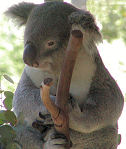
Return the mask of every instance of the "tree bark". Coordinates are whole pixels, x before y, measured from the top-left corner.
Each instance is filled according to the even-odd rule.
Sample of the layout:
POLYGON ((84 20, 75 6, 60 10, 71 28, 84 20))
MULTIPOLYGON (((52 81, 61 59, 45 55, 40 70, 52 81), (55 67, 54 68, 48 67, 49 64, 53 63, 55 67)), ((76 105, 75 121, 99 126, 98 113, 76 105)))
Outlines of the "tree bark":
POLYGON ((75 6, 83 10, 86 9, 86 4, 87 0, 71 0, 71 3, 75 6))
POLYGON ((44 2, 48 2, 57 1, 63 2, 63 0, 44 0, 44 2))

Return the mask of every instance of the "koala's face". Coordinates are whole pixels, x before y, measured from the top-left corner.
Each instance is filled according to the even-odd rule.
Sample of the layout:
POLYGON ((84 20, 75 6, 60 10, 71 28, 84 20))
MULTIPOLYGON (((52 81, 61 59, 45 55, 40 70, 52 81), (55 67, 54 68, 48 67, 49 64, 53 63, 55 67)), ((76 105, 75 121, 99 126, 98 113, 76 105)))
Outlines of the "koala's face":
POLYGON ((25 45, 23 57, 25 63, 30 66, 40 68, 43 70, 48 71, 60 70, 69 38, 70 33, 71 29, 71 26, 68 21, 68 16, 76 9, 72 6, 64 3, 53 2, 49 2, 41 5, 36 6, 32 11, 27 21, 26 26, 24 37, 24 47, 25 45))

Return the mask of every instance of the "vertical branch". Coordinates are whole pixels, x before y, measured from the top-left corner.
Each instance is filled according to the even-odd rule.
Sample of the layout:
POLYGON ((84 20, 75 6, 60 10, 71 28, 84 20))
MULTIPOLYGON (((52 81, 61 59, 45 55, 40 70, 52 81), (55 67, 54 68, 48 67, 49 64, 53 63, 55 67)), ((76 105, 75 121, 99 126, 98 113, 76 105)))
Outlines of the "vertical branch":
POLYGON ((62 69, 61 68, 61 73, 59 81, 58 86, 56 97, 57 97, 56 103, 58 106, 59 104, 61 108, 62 107, 66 105, 68 97, 69 97, 69 92, 70 84, 71 80, 74 67, 76 59, 78 52, 79 48, 80 49, 82 41, 82 37, 83 37, 82 33, 78 30, 75 30, 71 32, 71 34, 65 56, 62 69))
POLYGON ((71 3, 77 7, 84 10, 85 8, 86 10, 86 6, 87 0, 71 0, 71 3))
POLYGON ((63 2, 63 0, 44 0, 44 2, 48 2, 57 1, 63 2))

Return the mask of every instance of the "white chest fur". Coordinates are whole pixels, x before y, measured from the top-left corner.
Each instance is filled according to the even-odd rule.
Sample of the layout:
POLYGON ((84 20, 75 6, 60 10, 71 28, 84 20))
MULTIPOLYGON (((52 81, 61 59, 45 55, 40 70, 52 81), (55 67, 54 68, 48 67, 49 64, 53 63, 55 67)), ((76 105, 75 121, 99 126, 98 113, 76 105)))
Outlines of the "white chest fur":
POLYGON ((92 57, 88 55, 83 51, 81 51, 78 56, 77 59, 73 73, 70 89, 70 92, 72 96, 76 99, 77 99, 79 104, 82 104, 88 92, 92 81, 92 77, 94 76, 96 68, 96 66, 92 57))
MULTIPOLYGON (((81 104, 84 100, 89 90, 91 82, 92 82, 92 77, 94 76, 96 68, 96 66, 92 57, 86 54, 83 50, 79 52, 76 62, 72 77, 71 85, 70 88, 70 92, 73 97, 78 100, 78 103, 81 104)), ((57 79, 54 75, 43 71, 38 69, 27 66, 25 68, 27 74, 31 79, 35 85, 35 86, 39 88, 40 86, 40 85, 45 78, 49 77, 53 78, 54 82, 54 86, 51 89, 51 94, 54 95, 56 94, 57 79)))

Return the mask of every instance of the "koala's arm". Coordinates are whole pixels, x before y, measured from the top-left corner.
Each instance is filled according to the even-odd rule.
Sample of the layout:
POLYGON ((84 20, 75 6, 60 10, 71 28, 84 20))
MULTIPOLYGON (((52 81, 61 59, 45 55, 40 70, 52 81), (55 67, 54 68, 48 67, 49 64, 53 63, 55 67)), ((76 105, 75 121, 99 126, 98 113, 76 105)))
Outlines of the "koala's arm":
MULTIPOLYGON (((72 112, 70 115, 70 128, 77 131, 84 133, 89 133, 100 129, 107 126, 111 125, 115 125, 121 113, 122 109, 122 100, 120 103, 120 100, 115 98, 114 97, 114 96, 109 94, 109 89, 107 92, 107 89, 105 94, 104 96, 101 90, 101 94, 101 95, 96 94, 92 95, 88 100, 87 98, 87 103, 84 103, 83 107, 82 112, 74 110, 78 113, 72 112)), ((100 94, 100 91, 98 91, 99 92, 100 94)))
POLYGON ((74 106, 73 105, 73 109, 69 116, 70 118, 70 128, 83 133, 89 133, 111 125, 112 126, 116 125, 119 118, 121 114, 123 108, 124 100, 123 96, 117 84, 116 83, 101 63, 103 70, 104 68, 103 72, 102 70, 99 71, 93 79, 89 92, 86 99, 85 100, 81 110, 77 104, 76 102, 74 106))
POLYGON ((44 113, 42 114, 46 114, 47 112, 47 111, 43 104, 41 100, 40 93, 40 89, 35 86, 28 75, 27 74, 25 68, 24 71, 22 75, 21 79, 15 92, 14 98, 13 100, 13 104, 14 112, 16 113, 17 117, 22 113, 25 121, 30 125, 32 124, 32 122, 36 120, 37 116, 39 117, 39 112, 44 113))

